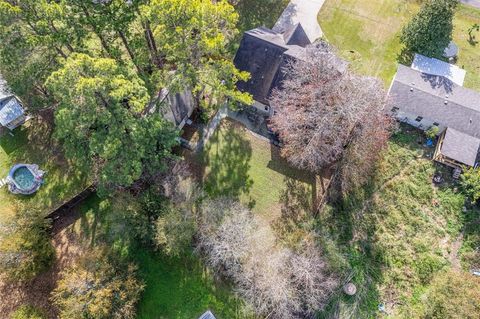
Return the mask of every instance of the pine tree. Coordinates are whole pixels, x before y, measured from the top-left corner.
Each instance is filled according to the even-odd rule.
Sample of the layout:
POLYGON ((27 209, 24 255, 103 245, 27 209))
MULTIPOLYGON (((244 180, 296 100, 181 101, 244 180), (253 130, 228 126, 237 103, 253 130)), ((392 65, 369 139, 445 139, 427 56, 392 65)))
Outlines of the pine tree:
POLYGON ((427 0, 423 5, 418 14, 411 20, 409 24, 404 27, 400 38, 404 45, 407 52, 412 53, 417 53, 431 57, 437 58, 441 58, 445 49, 452 40, 453 20, 455 10, 458 4, 458 0, 427 0))

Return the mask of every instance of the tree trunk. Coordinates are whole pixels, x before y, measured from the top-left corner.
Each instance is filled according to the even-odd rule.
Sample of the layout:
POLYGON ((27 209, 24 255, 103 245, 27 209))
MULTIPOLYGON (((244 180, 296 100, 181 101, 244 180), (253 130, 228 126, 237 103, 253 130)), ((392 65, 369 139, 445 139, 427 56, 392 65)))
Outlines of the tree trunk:
POLYGON ((157 66, 158 69, 162 69, 164 65, 164 57, 161 57, 157 49, 156 43, 154 38, 153 33, 151 30, 150 23, 149 21, 145 21, 143 24, 145 37, 151 58, 151 63, 156 66, 157 66))
POLYGON ((140 75, 143 73, 136 60, 135 55, 132 51, 124 32, 122 31, 118 31, 118 33, 129 55, 132 61, 132 62, 135 66, 139 75, 140 75))
POLYGON ((101 32, 93 22, 87 8, 82 4, 80 6, 94 32, 100 40, 102 46, 110 58, 115 58, 115 55, 113 54, 111 49, 101 32))

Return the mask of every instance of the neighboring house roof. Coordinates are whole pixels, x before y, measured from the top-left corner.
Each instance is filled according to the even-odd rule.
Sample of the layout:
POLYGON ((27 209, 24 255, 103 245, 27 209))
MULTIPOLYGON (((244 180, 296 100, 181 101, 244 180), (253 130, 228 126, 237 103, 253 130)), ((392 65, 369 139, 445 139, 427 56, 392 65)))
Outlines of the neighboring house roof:
POLYGON ((442 155, 446 156, 459 162, 471 166, 475 166, 476 161, 478 152, 480 147, 480 139, 473 137, 463 133, 449 127, 446 131, 442 146, 440 151, 442 155))
POLYGON ((245 32, 234 60, 235 65, 239 70, 250 72, 251 78, 246 82, 240 81, 237 85, 240 91, 247 92, 253 95, 254 100, 267 105, 269 104, 269 98, 273 90, 279 87, 284 77, 288 64, 292 61, 305 58, 306 54, 306 50, 304 46, 308 44, 302 34, 303 30, 300 24, 296 24, 293 29, 281 34, 264 27, 258 28, 245 32), (292 43, 298 44, 287 44, 287 42, 292 43))
POLYGON ((428 74, 442 76, 450 80, 458 85, 463 86, 464 80, 466 75, 466 71, 456 66, 434 58, 430 58, 419 54, 415 54, 413 62, 411 66, 412 69, 428 74))
POLYGON ((24 115, 24 110, 19 100, 15 96, 11 95, 0 99, 0 125, 5 126, 12 122, 18 118, 24 115))
POLYGON ((216 319, 215 317, 211 311, 206 311, 205 313, 201 315, 198 319, 216 319))
POLYGON ((305 31, 300 23, 298 23, 292 28, 284 33, 283 37, 286 45, 296 45, 301 47, 305 47, 311 43, 305 31))
POLYGON ((161 107, 161 113, 163 114, 164 118, 172 122, 176 127, 180 128, 184 125, 186 120, 192 115, 194 108, 193 96, 190 91, 186 89, 184 92, 174 94, 170 93, 167 89, 163 89, 161 93, 160 103, 164 107, 161 107))
POLYGON ((303 28, 311 44, 324 35, 318 21, 318 14, 325 0, 291 0, 277 21, 272 29, 277 32, 282 34, 289 30, 298 23, 302 23, 303 28))
POLYGON ((444 77, 426 74, 412 69, 400 64, 390 90, 390 95, 394 104, 400 111, 423 117, 439 123, 444 126, 452 128, 471 136, 480 137, 480 93, 467 89, 456 84, 444 77))

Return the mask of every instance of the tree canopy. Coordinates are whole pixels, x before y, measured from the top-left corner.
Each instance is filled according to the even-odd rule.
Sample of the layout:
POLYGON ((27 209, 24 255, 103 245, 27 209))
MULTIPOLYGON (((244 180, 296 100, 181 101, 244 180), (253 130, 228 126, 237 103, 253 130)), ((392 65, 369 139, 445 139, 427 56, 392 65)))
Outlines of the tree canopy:
POLYGON ((283 83, 283 88, 274 92, 271 101, 276 111, 271 120, 272 127, 278 132, 283 143, 282 154, 296 167, 318 173, 323 169, 339 164, 343 170, 345 186, 359 183, 365 180, 381 150, 386 146, 392 122, 386 115, 384 111, 388 101, 387 94, 382 85, 377 79, 355 75, 348 68, 347 63, 336 55, 331 47, 324 42, 308 48, 306 60, 294 62, 289 67, 288 76, 283 83))
POLYGON ((67 156, 82 166, 92 168, 100 187, 104 189, 131 185, 145 171, 161 170, 163 166, 162 160, 169 155, 171 148, 175 143, 175 131, 172 126, 158 115, 153 115, 145 117, 141 115, 149 100, 148 92, 139 76, 118 65, 115 60, 106 58, 93 58, 84 54, 74 54, 66 60, 63 67, 50 76, 47 83, 49 88, 59 102, 55 117, 56 128, 55 136, 63 143, 67 156))
POLYGON ((454 13, 459 1, 457 0, 427 0, 422 6, 419 12, 403 29, 400 39, 404 44, 407 51, 411 53, 419 53, 430 57, 441 58, 445 49, 449 44, 452 39, 453 23, 454 13))
POLYGON ((3 45, 0 49, 0 71, 15 93, 23 98, 30 112, 47 108, 55 110, 55 136, 62 142, 68 157, 92 171, 102 188, 129 186, 145 172, 151 173, 162 167, 161 158, 165 157, 174 143, 175 134, 158 115, 142 116, 147 106, 158 106, 161 94, 166 88, 172 94, 191 90, 196 106, 205 109, 214 109, 228 101, 252 102, 250 96, 237 90, 236 81, 248 79, 248 73, 238 71, 230 59, 229 44, 238 32, 236 28, 238 16, 233 7, 227 1, 193 0, 173 0, 129 1, 119 0, 97 1, 70 0, 54 1, 27 1, 0 0, 0 39, 3 45))

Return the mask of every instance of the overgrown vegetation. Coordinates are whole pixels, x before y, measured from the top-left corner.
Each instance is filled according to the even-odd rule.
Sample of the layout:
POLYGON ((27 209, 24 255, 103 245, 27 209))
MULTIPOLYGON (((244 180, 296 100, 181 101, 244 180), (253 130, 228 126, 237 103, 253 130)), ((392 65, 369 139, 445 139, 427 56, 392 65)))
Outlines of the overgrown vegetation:
POLYGON ((417 141, 422 139, 420 134, 408 129, 395 135, 392 139, 387 153, 369 187, 359 191, 343 202, 327 208, 321 213, 318 227, 321 233, 334 239, 348 257, 351 268, 352 281, 359 287, 358 294, 353 298, 342 297, 330 307, 329 312, 340 311, 346 318, 369 317, 378 312, 379 305, 383 305, 384 312, 390 315, 403 317, 402 313, 413 305, 412 298, 431 286, 432 278, 444 276, 443 270, 454 268, 460 258, 457 251, 452 251, 463 226, 464 216, 462 212, 465 199, 464 195, 448 183, 438 187, 433 185, 432 178, 434 174, 440 174, 444 176, 448 173, 425 157, 431 150, 418 145, 417 141))

